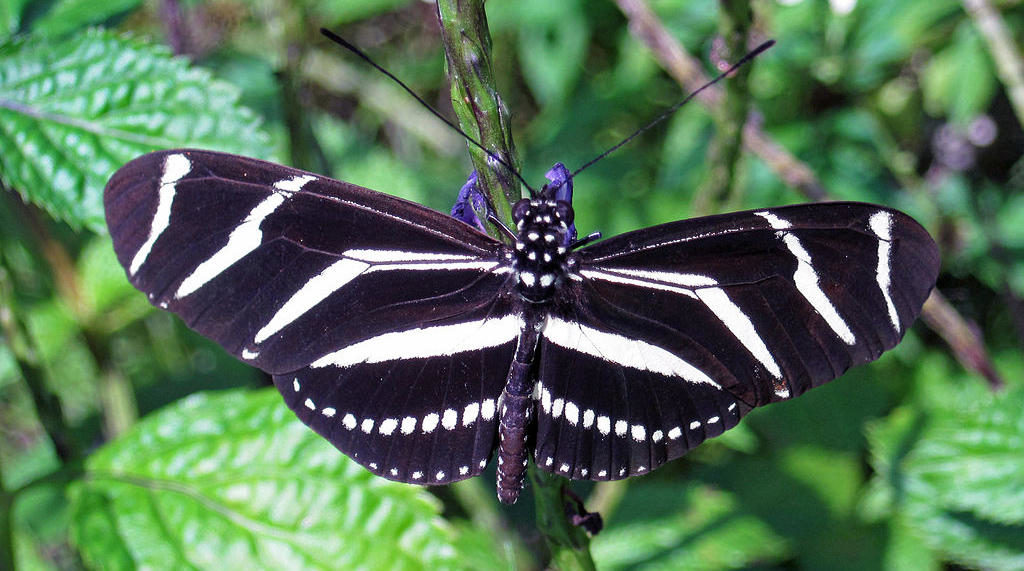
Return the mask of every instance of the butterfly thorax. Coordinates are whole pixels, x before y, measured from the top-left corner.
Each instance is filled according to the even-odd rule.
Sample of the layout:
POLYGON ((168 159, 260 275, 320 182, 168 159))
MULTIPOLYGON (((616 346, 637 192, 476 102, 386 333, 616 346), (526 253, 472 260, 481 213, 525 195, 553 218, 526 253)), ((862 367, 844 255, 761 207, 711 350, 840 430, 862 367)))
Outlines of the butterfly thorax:
POLYGON ((538 303, 549 300, 568 274, 571 263, 569 227, 573 220, 573 211, 569 204, 562 201, 541 198, 520 200, 514 207, 513 216, 517 230, 514 265, 517 290, 528 301, 538 303))

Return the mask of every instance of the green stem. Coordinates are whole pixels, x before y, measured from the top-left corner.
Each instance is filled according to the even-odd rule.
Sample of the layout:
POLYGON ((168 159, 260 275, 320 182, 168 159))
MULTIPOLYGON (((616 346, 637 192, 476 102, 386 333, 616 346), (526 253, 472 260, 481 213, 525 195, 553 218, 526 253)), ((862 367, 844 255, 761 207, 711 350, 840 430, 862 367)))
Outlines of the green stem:
POLYGON ((284 122, 288 132, 289 152, 289 164, 297 168, 320 173, 331 173, 331 167, 314 133, 307 106, 302 103, 301 73, 298 61, 302 58, 298 53, 299 47, 293 47, 289 49, 288 66, 276 73, 284 115, 284 122))
MULTIPOLYGON (((509 115, 495 84, 490 52, 491 42, 482 0, 439 0, 437 4, 451 87, 453 107, 463 130, 478 140, 489 151, 500 157, 518 172, 519 166, 512 137, 509 115)), ((494 206, 496 218, 511 226, 511 205, 522 196, 516 176, 500 166, 491 166, 494 161, 480 149, 470 145, 469 152, 478 175, 479 187, 494 206)), ((504 234, 488 221, 489 231, 494 236, 503 238, 504 234)))
POLYGON ((1009 99, 1019 122, 1024 124, 1024 59, 1017 48, 1011 28, 1006 23, 995 6, 987 0, 962 0, 963 5, 987 43, 999 77, 1005 87, 1009 99))
MULTIPOLYGON (((504 160, 518 172, 519 168, 511 132, 509 116, 495 84, 490 52, 491 42, 482 0, 438 0, 438 12, 452 92, 452 102, 462 130, 477 138, 484 147, 504 160)), ((560 477, 540 472, 531 462, 530 471, 536 505, 538 529, 545 538, 552 554, 551 567, 559 569, 593 569, 594 565, 589 552, 589 541, 584 531, 570 524, 566 517, 564 500, 562 492, 567 481, 560 477)), ((496 216, 507 225, 511 225, 511 205, 522 196, 517 179, 502 166, 495 167, 486 153, 470 144, 469 149, 476 169, 481 190, 488 196, 496 211, 496 216)), ((492 225, 489 230, 495 237, 504 235, 492 225)))
POLYGON ((510 533, 510 527, 497 507, 494 501, 494 491, 486 486, 481 478, 472 478, 452 484, 451 489, 459 503, 477 528, 488 530, 498 547, 504 552, 509 554, 514 568, 537 568, 536 563, 527 549, 515 534, 510 533))
MULTIPOLYGON (((709 148, 710 167, 707 180, 697 197, 694 210, 696 214, 709 214, 719 211, 729 203, 731 199, 738 202, 737 167, 742 155, 743 129, 749 109, 748 80, 752 67, 748 65, 737 71, 733 77, 723 83, 724 97, 719 106, 715 109, 716 135, 709 148)), ((747 39, 753 19, 753 15, 749 0, 720 0, 719 32, 724 43, 726 60, 734 61, 746 53, 747 39)))
POLYGON ((588 509, 600 514, 606 523, 613 517, 615 511, 627 492, 630 482, 627 478, 622 480, 608 481, 598 482, 591 493, 586 500, 586 504, 588 509))
POLYGON ((296 41, 296 38, 304 38, 308 34, 306 13, 302 5, 282 0, 273 0, 265 5, 268 15, 268 51, 272 56, 284 124, 287 131, 288 153, 287 161, 290 166, 318 173, 331 173, 331 166, 314 133, 309 106, 305 101, 303 64, 307 57, 308 43, 296 41))
POLYGON ((136 423, 138 419, 138 407, 135 398, 134 388, 129 379, 122 374, 113 363, 109 335, 95 324, 99 315, 90 307, 79 314, 79 322, 82 326, 81 335, 98 369, 97 386, 102 414, 104 436, 109 440, 113 440, 136 423))
POLYGON ((530 462, 529 473, 535 502, 538 531, 542 534, 550 551, 551 556, 549 568, 565 571, 570 570, 594 570, 595 565, 589 550, 590 539, 582 528, 571 524, 566 517, 566 503, 565 490, 569 480, 543 471, 530 462))

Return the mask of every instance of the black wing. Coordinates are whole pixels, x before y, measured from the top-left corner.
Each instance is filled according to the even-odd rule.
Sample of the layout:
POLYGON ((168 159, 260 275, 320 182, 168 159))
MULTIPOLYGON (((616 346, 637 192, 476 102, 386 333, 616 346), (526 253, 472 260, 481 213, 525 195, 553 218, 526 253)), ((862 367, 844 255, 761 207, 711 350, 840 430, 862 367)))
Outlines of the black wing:
POLYGON ((790 398, 835 378, 854 365, 872 361, 897 344, 918 314, 936 279, 939 265, 938 249, 926 231, 912 219, 897 211, 867 204, 837 203, 795 206, 706 217, 667 224, 621 235, 581 250, 582 266, 558 300, 544 332, 540 349, 539 403, 536 456, 539 466, 577 479, 616 479, 649 471, 729 428, 754 407, 790 398))
POLYGON ((149 296, 151 303, 180 315, 189 326, 212 339, 243 360, 272 373, 287 403, 304 421, 347 454, 380 475, 397 480, 436 484, 479 474, 493 447, 496 424, 493 407, 501 392, 519 328, 518 318, 499 295, 510 273, 499 243, 466 225, 425 207, 360 187, 262 161, 206 151, 176 150, 145 155, 127 164, 109 181, 105 193, 106 215, 115 250, 132 283, 149 296))

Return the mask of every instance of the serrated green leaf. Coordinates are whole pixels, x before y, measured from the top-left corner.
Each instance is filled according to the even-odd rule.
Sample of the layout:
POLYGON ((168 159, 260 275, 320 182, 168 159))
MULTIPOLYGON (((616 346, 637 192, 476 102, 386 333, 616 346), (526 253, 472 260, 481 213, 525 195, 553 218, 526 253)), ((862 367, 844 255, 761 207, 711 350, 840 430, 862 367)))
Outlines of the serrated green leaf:
POLYGON ((1004 393, 990 403, 977 403, 969 409, 937 417, 919 441, 908 461, 907 469, 934 491, 937 500, 948 508, 972 513, 995 522, 1020 525, 1024 533, 1024 405, 1024 390, 1004 393))
POLYGON ((750 567, 755 562, 761 564, 781 559, 787 552, 785 541, 776 535, 767 524, 744 510, 738 500, 730 494, 703 484, 657 484, 632 487, 617 511, 621 515, 607 522, 605 530, 593 539, 591 546, 594 559, 600 569, 729 569, 750 567))
POLYGON ((130 432, 99 449, 87 462, 85 478, 71 490, 73 512, 72 535, 87 562, 97 568, 305 569, 428 569, 456 567, 457 556, 453 529, 438 516, 439 502, 420 488, 386 481, 365 471, 297 421, 273 389, 193 395, 145 419, 130 432))
POLYGON ((886 419, 869 423, 866 432, 871 458, 871 463, 876 475, 871 481, 868 489, 859 506, 862 514, 869 521, 877 521, 890 516, 902 500, 902 490, 898 484, 900 477, 900 465, 918 437, 923 427, 923 418, 906 408, 894 410, 886 419))
POLYGON ((1024 568, 1024 461, 1024 414, 1020 406, 1024 391, 1018 388, 992 398, 961 396, 958 406, 940 407, 927 417, 901 410, 885 421, 872 426, 869 435, 872 451, 872 462, 877 474, 864 505, 868 514, 879 516, 895 510, 897 518, 931 548, 958 562, 981 567, 1024 568))
POLYGON ((968 512, 945 509, 928 496, 929 488, 911 487, 902 515, 907 523, 930 548, 957 562, 973 567, 997 569, 1024 569, 1024 525, 1004 525, 983 520, 968 512))
POLYGON ((116 15, 132 10, 141 4, 141 0, 106 0, 102 2, 96 2, 92 0, 62 0, 57 2, 40 18, 31 25, 32 32, 50 36, 56 36, 84 28, 92 24, 99 24, 116 15))
POLYGON ((238 104, 238 89, 214 79, 204 70, 189 67, 184 59, 171 57, 167 49, 95 29, 61 41, 36 37, 0 47, 0 176, 4 184, 67 223, 101 231, 103 227, 102 191, 108 177, 125 162, 145 152, 160 148, 187 146, 209 148, 266 158, 269 138, 260 128, 260 122, 251 112, 238 104))

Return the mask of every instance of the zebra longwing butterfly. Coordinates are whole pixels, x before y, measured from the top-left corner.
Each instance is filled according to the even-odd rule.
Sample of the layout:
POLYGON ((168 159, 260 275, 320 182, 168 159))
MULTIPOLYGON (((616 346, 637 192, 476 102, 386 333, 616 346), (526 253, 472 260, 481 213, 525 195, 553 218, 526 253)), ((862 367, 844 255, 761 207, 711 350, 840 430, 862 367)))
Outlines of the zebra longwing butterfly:
POLYGON ((116 252, 130 279, 155 305, 168 310, 242 360, 267 371, 297 417, 377 476, 409 483, 444 484, 481 474, 498 448, 498 496, 504 503, 516 501, 530 451, 539 468, 574 479, 613 480, 648 472, 732 427, 754 407, 792 398, 895 346, 918 314, 937 277, 939 259, 935 242, 912 218, 889 208, 859 203, 827 203, 764 209, 684 220, 630 232, 582 247, 574 241, 573 212, 562 185, 550 185, 515 206, 516 242, 508 245, 457 219, 388 195, 269 162, 201 150, 173 150, 147 154, 128 163, 111 178, 105 190, 106 217, 116 252))

